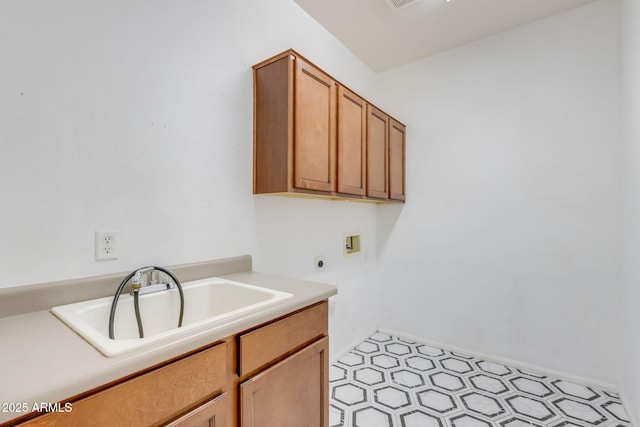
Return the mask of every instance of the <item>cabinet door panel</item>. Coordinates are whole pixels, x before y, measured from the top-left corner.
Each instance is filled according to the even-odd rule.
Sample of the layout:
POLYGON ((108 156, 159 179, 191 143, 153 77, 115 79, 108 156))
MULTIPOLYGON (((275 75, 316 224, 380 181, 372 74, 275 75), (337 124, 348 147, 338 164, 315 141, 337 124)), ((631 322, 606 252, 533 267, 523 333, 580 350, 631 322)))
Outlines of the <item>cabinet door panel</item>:
POLYGON ((240 426, 245 427, 328 427, 328 337, 324 337, 313 344, 241 384, 240 389, 240 426))
POLYGON ((336 90, 335 83, 331 78, 314 67, 297 58, 296 63, 295 85, 294 168, 294 188, 324 191, 335 191, 335 172, 336 90))
POLYGON ((338 192, 356 195, 365 195, 366 165, 366 104, 364 100, 342 86, 338 87, 338 123, 337 182, 338 192))
POLYGON ((405 127, 391 118, 389 142, 390 146, 389 151, 389 178, 390 198, 396 200, 405 200, 405 127))
POLYGON ((388 198, 388 130, 389 119, 386 114, 369 105, 367 109, 368 110, 367 125, 367 196, 372 197, 386 199, 388 198))

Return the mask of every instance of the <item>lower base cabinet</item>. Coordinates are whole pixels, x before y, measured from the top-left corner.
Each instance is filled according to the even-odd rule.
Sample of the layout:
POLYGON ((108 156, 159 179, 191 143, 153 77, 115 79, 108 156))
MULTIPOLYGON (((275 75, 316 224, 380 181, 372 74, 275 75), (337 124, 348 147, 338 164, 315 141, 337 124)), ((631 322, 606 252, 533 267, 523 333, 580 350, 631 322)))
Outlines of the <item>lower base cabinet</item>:
POLYGON ((73 426, 112 426, 231 427, 328 427, 328 304, 326 300, 162 364, 62 402, 72 404, 72 412, 53 412, 6 422, 0 427, 73 426))
POLYGON ((242 383, 240 387, 240 426, 245 427, 324 427, 328 425, 328 338, 325 337, 242 383))

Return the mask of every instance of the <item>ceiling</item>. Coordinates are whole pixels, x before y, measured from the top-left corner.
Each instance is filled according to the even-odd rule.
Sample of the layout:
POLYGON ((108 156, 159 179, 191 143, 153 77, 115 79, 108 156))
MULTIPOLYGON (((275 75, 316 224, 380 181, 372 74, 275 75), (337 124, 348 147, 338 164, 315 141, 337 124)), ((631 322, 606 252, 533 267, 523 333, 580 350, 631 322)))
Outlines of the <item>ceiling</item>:
POLYGON ((373 70, 379 72, 421 59, 446 50, 590 3, 596 0, 419 0, 407 6, 394 10, 389 0, 293 0, 344 44, 373 70))

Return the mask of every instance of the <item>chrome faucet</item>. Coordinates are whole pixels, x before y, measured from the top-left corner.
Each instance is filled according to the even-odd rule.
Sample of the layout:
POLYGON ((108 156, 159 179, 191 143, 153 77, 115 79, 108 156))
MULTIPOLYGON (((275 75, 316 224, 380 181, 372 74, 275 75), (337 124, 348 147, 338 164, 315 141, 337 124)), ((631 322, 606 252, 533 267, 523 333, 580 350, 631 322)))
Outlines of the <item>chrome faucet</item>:
POLYGON ((140 295, 176 288, 177 279, 172 276, 172 281, 168 281, 164 283, 160 280, 160 274, 161 271, 158 267, 150 266, 136 270, 131 280, 132 286, 131 295, 138 291, 140 295))
POLYGON ((184 307, 184 296, 181 284, 177 277, 170 271, 161 267, 153 266, 148 266, 136 270, 126 276, 118 287, 111 306, 109 322, 109 335, 110 339, 114 339, 114 325, 115 313, 118 300, 121 293, 126 284, 131 280, 131 293, 134 297, 134 305, 140 338, 144 337, 143 329, 139 309, 139 295, 177 288, 180 296, 180 310, 178 322, 178 327, 182 326, 184 307), (172 282, 163 283, 159 280, 160 272, 169 276, 172 282))

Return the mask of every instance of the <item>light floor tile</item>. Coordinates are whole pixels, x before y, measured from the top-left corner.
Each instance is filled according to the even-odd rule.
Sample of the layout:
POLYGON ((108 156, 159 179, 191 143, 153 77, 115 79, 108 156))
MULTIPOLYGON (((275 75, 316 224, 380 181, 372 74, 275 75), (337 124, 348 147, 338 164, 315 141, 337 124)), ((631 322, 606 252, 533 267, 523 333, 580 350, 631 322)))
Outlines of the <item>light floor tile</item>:
POLYGON ((511 367, 377 332, 332 365, 329 372, 331 401, 328 424, 333 427, 481 427, 491 426, 512 427, 573 427, 630 427, 629 418, 618 395, 612 392, 511 367))

